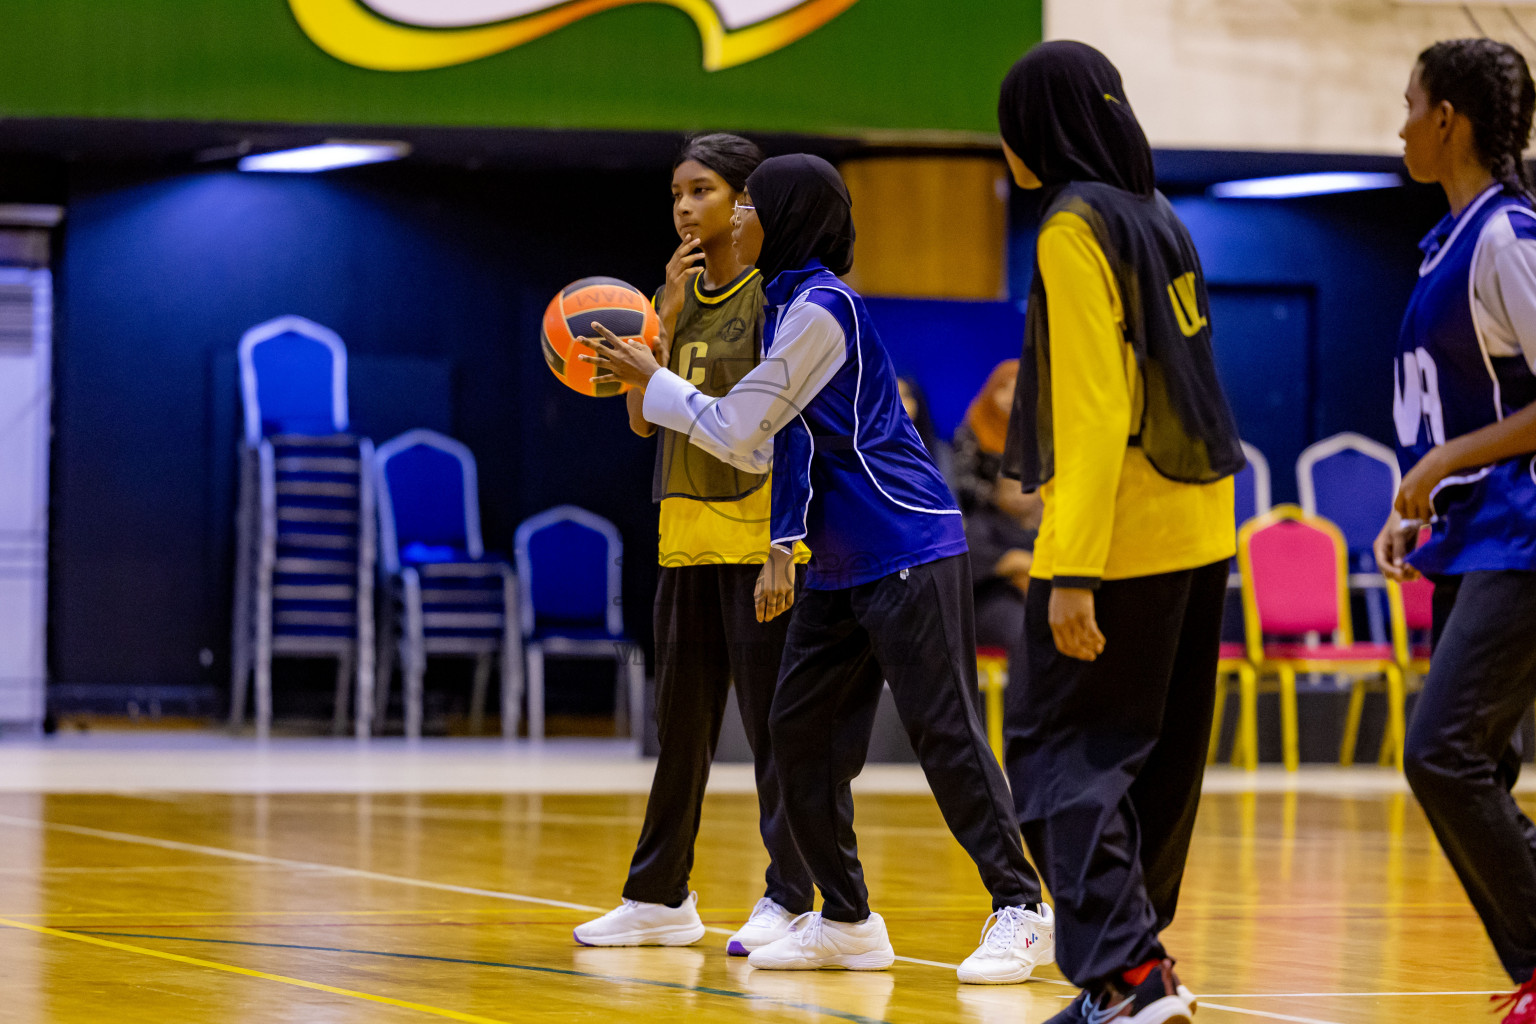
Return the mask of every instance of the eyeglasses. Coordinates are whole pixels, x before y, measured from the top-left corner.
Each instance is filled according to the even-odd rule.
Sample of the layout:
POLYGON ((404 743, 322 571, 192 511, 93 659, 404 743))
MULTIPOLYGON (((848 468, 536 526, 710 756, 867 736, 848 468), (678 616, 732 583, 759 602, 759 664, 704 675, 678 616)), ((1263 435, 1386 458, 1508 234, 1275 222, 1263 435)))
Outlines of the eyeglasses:
POLYGON ((740 219, 747 211, 755 212, 755 205, 744 204, 738 201, 733 204, 733 219, 740 219))

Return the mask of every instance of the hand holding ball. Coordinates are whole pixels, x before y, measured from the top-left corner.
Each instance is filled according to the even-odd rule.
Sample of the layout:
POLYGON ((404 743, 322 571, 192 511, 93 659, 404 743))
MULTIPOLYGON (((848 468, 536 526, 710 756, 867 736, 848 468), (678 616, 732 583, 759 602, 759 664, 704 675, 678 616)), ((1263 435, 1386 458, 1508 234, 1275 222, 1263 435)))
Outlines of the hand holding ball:
POLYGON ((659 341, 660 321, 645 294, 626 282, 608 277, 590 277, 569 284, 546 307, 541 330, 541 345, 546 362, 557 378, 577 392, 596 398, 623 394, 631 388, 629 384, 613 380, 592 380, 609 376, 609 370, 582 358, 582 353, 591 354, 576 338, 597 336, 592 324, 601 324, 619 339, 644 343, 653 350, 659 341))

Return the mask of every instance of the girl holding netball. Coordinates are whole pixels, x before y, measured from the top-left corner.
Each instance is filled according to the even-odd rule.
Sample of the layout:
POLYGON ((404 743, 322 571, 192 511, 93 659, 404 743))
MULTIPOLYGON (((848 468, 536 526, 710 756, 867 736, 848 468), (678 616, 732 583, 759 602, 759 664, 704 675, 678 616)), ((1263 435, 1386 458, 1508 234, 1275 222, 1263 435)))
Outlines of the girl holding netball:
POLYGON ((1525 60, 1515 48, 1483 38, 1440 42, 1422 52, 1409 80, 1404 138, 1406 167, 1414 180, 1441 185, 1452 209, 1420 244, 1425 256, 1403 323, 1394 375, 1394 417, 1404 478, 1393 515, 1376 541, 1382 571, 1397 580, 1424 573, 1435 583, 1432 665, 1407 735, 1406 766, 1409 781, 1517 990, 1505 1000, 1507 1024, 1536 1024, 1536 829, 1509 793, 1520 768, 1516 729, 1536 697, 1536 422, 1536 219, 1522 153, 1530 136, 1536 91, 1525 60), (1430 538, 1409 556, 1423 521, 1433 524, 1430 538))
POLYGON ((1215 374, 1204 279, 1189 233, 1154 185, 1151 152, 1112 63, 1081 42, 1052 42, 1036 47, 1011 69, 1002 87, 998 114, 1008 162, 1020 187, 1047 190, 1003 470, 1044 500, 1023 618, 1027 672, 1007 692, 1006 761, 1022 831, 1057 904, 1059 966, 1084 992, 1051 1021, 1188 1022, 1193 999, 1179 983, 1159 935, 1173 919, 1198 803, 1211 720, 1228 561, 1235 551, 1233 474, 1244 464, 1235 424, 1215 374))
MULTIPOLYGON (((765 891, 744 927, 728 940, 728 953, 744 956, 787 933, 789 921, 812 906, 812 879, 790 835, 773 760, 767 723, 789 619, 781 614, 794 602, 792 552, 769 549, 770 490, 766 474, 745 472, 688 444, 686 436, 665 428, 659 441, 653 496, 660 504, 660 571, 654 609, 659 755, 643 826, 619 908, 575 929, 575 940, 586 945, 679 945, 697 942, 705 932, 688 885, 703 798, 732 680, 755 764, 762 838, 770 856, 765 891)), ((760 361, 763 288, 760 272, 738 258, 731 239, 732 209, 763 154, 754 143, 734 135, 714 134, 689 139, 675 161, 672 180, 672 220, 682 241, 668 265, 666 283, 656 301, 662 324, 662 360, 679 376, 709 395, 723 395, 760 361)), ((657 432, 640 414, 642 391, 628 394, 631 428, 645 437, 657 432)))
POLYGON ((1052 954, 1052 918, 1023 850, 1002 773, 990 753, 970 696, 977 686, 967 546, 958 508, 901 404, 895 373, 859 296, 838 279, 851 269, 854 232, 849 195, 835 168, 815 156, 796 155, 767 160, 749 177, 735 232, 738 255, 758 266, 766 280, 765 360, 722 397, 712 398, 675 373, 661 368, 645 345, 626 343, 607 331, 584 358, 615 379, 644 388, 645 419, 688 435, 693 444, 751 473, 773 466, 773 543, 782 550, 804 538, 813 552, 792 617, 769 726, 787 817, 823 898, 822 912, 803 915, 789 935, 754 951, 748 963, 760 969, 885 969, 895 958, 882 917, 870 910, 855 840, 850 782, 863 767, 882 682, 886 681, 949 828, 978 866, 995 906, 980 947, 960 966, 961 981, 1000 984, 1022 981, 1052 954))

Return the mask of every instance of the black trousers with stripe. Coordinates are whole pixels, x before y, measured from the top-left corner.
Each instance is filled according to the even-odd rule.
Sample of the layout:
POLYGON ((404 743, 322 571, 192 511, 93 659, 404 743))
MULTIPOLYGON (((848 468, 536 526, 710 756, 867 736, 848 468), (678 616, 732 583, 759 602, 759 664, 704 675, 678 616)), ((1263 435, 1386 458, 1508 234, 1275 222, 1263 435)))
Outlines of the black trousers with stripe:
POLYGON ((836 922, 859 922, 869 916, 868 895, 857 850, 850 783, 863 769, 883 681, 889 684, 899 714, 949 829, 975 862, 996 908, 1040 901, 1039 879, 1024 854, 1004 775, 990 751, 972 698, 977 682, 971 583, 968 561, 963 554, 923 564, 847 590, 803 590, 793 614, 769 727, 793 835, 823 896, 823 916, 836 922))
POLYGON ((656 706, 660 751, 643 825, 623 895, 637 901, 675 905, 686 899, 702 805, 732 680, 746 734, 754 756, 762 840, 769 854, 765 894, 794 914, 809 911, 813 897, 812 878, 789 832, 769 735, 769 717, 788 626, 787 614, 763 625, 756 621, 752 593, 761 568, 753 565, 704 565, 661 568, 654 606, 656 653, 656 706))
POLYGON ((1025 640, 1028 671, 1006 690, 1006 762, 1023 833, 1055 901, 1057 963, 1069 979, 1083 988, 1165 953, 1158 936, 1173 920, 1198 806, 1214 706, 1216 669, 1228 571, 1225 561, 1197 569, 1103 583, 1094 596, 1097 621, 1106 641, 1104 652, 1093 663, 1068 657, 1057 651, 1047 618, 1051 584, 1037 580, 1027 597, 1025 640))
POLYGON ((1434 640, 1430 671, 1408 729, 1405 764, 1408 780, 1488 933, 1505 970, 1517 984, 1530 979, 1536 966, 1536 828, 1510 794, 1522 766, 1517 730, 1536 698, 1536 572, 1498 571, 1435 579, 1434 640))

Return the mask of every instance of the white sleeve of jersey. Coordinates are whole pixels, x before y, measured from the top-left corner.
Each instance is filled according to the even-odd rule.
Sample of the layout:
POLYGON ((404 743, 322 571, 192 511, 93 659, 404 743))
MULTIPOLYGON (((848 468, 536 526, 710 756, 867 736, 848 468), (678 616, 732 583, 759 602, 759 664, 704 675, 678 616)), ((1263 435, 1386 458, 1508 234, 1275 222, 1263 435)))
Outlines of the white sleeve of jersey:
POLYGON ((1520 213, 1507 213, 1491 219, 1478 245, 1474 291, 1476 314, 1491 356, 1522 356, 1531 368, 1536 372, 1536 239, 1516 235, 1510 222, 1514 217, 1529 219, 1536 227, 1536 218, 1520 213))
POLYGON ((721 460, 746 471, 761 474, 771 468, 773 436, 788 423, 828 384, 847 358, 847 338, 835 317, 820 306, 802 299, 784 312, 776 333, 773 349, 723 397, 713 399, 700 393, 697 388, 665 369, 654 375, 646 391, 642 412, 649 422, 686 434, 692 443, 721 460))

